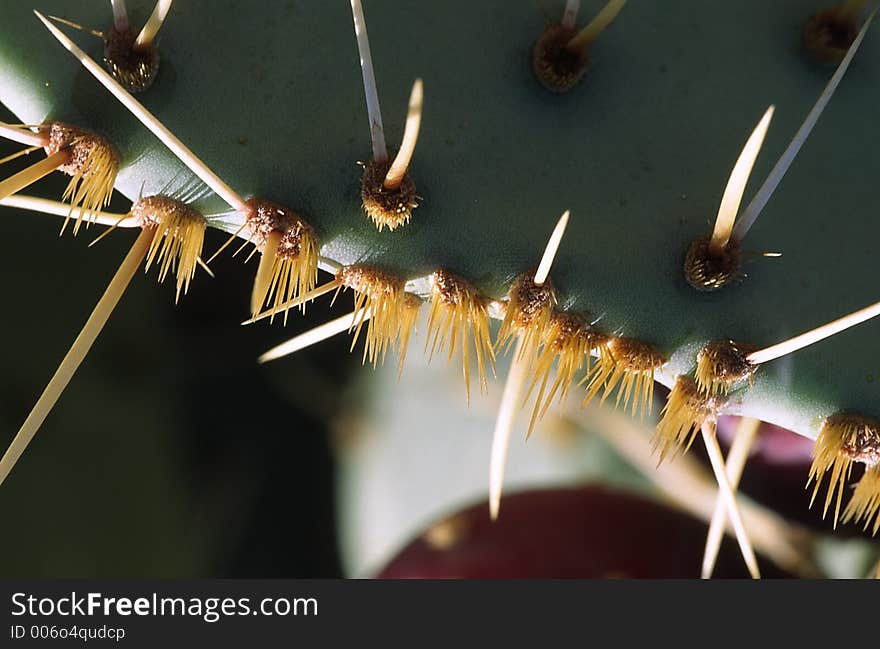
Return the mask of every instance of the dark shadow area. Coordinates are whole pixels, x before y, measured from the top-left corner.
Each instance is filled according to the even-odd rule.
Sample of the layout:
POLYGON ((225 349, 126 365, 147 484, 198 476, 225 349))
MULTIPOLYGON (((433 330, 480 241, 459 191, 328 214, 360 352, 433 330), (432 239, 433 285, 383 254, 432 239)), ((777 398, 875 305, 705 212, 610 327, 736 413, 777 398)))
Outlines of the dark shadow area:
MULTIPOLYGON (((199 271, 189 293, 175 306, 172 278, 158 286, 155 269, 137 275, 81 368, 0 491, 4 533, 0 539, 0 573, 4 576, 339 577, 334 509, 334 467, 329 432, 335 402, 353 361, 345 340, 332 341, 268 368, 256 364, 257 356, 286 337, 327 320, 327 308, 312 308, 306 316, 294 315, 286 333, 279 324, 243 327, 256 260, 243 266, 244 254, 232 259, 229 254, 213 265, 216 280, 199 271)), ((132 231, 118 230, 90 249, 86 245, 104 229, 97 226, 58 238, 61 218, 0 207, 4 246, 0 269, 6 299, 2 326, 6 343, 0 362, 0 443, 5 449, 81 327, 134 238, 132 231)), ((55 173, 25 192, 58 199, 68 178, 55 173)), ((209 254, 223 242, 223 234, 210 231, 204 249, 209 254)), ((30 163, 22 159, 2 166, 3 178, 30 163)), ((117 196, 110 211, 127 211, 128 201, 117 196)), ((0 141, 0 158, 17 148, 0 141)))

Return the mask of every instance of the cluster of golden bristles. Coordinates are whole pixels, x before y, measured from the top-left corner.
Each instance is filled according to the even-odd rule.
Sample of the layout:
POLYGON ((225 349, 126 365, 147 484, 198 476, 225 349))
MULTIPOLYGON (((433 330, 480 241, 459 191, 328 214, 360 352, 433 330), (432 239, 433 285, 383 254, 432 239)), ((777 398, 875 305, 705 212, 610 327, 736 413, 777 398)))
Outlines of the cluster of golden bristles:
POLYGON ((292 210, 268 200, 253 197, 244 202, 245 225, 243 233, 248 241, 254 244, 253 252, 260 252, 260 263, 254 285, 252 301, 252 312, 256 315, 268 302, 273 310, 279 310, 281 305, 314 289, 317 282, 319 243, 312 227, 300 216, 292 210))
POLYGON ((545 415, 558 393, 560 402, 565 400, 578 374, 586 370, 588 377, 592 366, 593 352, 598 350, 601 355, 606 348, 607 337, 591 327, 581 315, 553 310, 549 323, 544 331, 542 339, 542 347, 535 360, 532 378, 526 394, 527 401, 537 386, 537 392, 528 431, 530 436, 538 419, 545 415), (555 362, 556 368, 556 378, 548 388, 548 384, 555 362))
POLYGON ((807 485, 814 483, 811 505, 815 499, 825 474, 830 472, 828 489, 823 508, 823 517, 827 514, 831 502, 835 501, 834 524, 838 521, 845 486, 852 476, 854 464, 863 464, 865 469, 843 513, 843 521, 862 521, 866 530, 873 523, 872 533, 876 534, 880 528, 880 423, 869 418, 847 413, 842 413, 825 419, 814 447, 814 456, 807 485))
MULTIPOLYGON (((460 349, 466 392, 470 398, 470 375, 473 360, 481 390, 485 390, 489 371, 494 372, 496 355, 518 341, 515 359, 526 366, 529 378, 525 402, 535 395, 530 431, 556 398, 563 401, 582 370, 588 387, 585 405, 600 391, 603 400, 617 388, 617 404, 632 405, 633 413, 648 411, 652 397, 655 371, 663 365, 664 358, 650 345, 631 339, 610 337, 597 331, 580 315, 556 310, 553 290, 549 283, 535 284, 532 272, 523 274, 513 282, 506 302, 499 304, 505 314, 493 345, 489 324, 491 299, 483 295, 469 282, 445 269, 439 269, 431 275, 430 307, 425 348, 430 357, 445 350, 450 358, 460 349), (554 366, 557 375, 551 383, 554 366)), ((422 302, 418 296, 405 290, 403 280, 375 267, 353 265, 340 269, 334 279, 302 296, 259 314, 249 322, 269 317, 274 313, 288 310, 329 292, 350 289, 354 295, 354 311, 327 334, 347 330, 353 332, 352 349, 362 330, 366 330, 363 360, 375 365, 383 362, 390 348, 403 357, 422 302)), ((274 359, 303 346, 286 344, 265 360, 274 359)))
POLYGON ((730 340, 712 341, 705 345, 698 354, 695 378, 700 390, 711 395, 727 395, 734 386, 752 378, 758 366, 748 361, 747 355, 757 349, 752 346, 730 340))
POLYGON ((401 177, 398 184, 389 188, 385 182, 390 170, 390 163, 386 161, 381 163, 373 161, 364 165, 361 188, 362 207, 367 216, 371 219, 380 232, 385 228, 393 230, 408 223, 414 210, 419 205, 414 182, 408 174, 401 177))
POLYGON ((538 283, 534 280, 535 272, 530 272, 518 276, 509 290, 505 313, 498 334, 495 350, 508 350, 518 335, 522 337, 519 354, 524 356, 527 352, 531 356, 536 355, 544 332, 549 325, 556 302, 555 292, 549 281, 538 283))
POLYGON ((651 408, 653 397, 654 373, 661 368, 665 360, 651 345, 631 338, 614 338, 608 339, 599 349, 598 362, 590 373, 584 379, 587 385, 587 395, 585 405, 602 390, 601 403, 616 389, 616 406, 622 405, 625 410, 630 404, 633 417, 639 414, 643 417, 651 408))
POLYGON ((205 217, 184 202, 165 196, 152 196, 135 201, 131 209, 131 216, 137 220, 143 228, 150 228, 154 232, 147 255, 146 264, 147 270, 154 261, 159 269, 159 281, 163 282, 169 270, 175 271, 177 279, 175 300, 179 299, 181 292, 186 293, 193 278, 201 256, 207 224, 205 217))
POLYGON ((91 222, 97 212, 109 204, 119 168, 119 156, 114 146, 105 138, 88 130, 57 121, 51 121, 35 126, 0 124, 0 136, 28 145, 25 149, 0 161, 2 162, 43 149, 48 157, 0 182, 0 200, 19 192, 55 170, 60 171, 71 177, 62 198, 70 204, 68 216, 77 218, 73 233, 77 233, 82 221, 91 222))
POLYGON ((669 395, 656 430, 654 445, 660 452, 661 461, 671 452, 690 447, 696 433, 706 422, 714 423, 719 409, 726 403, 729 392, 738 385, 751 380, 758 367, 749 361, 747 355, 755 348, 730 340, 708 342, 698 353, 694 379, 684 375, 678 376, 669 395))
POLYGON ((688 451, 697 433, 705 422, 714 422, 719 408, 727 400, 703 390, 695 380, 685 375, 679 375, 669 394, 656 430, 654 441, 655 451, 659 451, 661 461, 670 454, 674 454, 681 450, 688 451))
POLYGON ((344 287, 354 291, 354 311, 356 320, 352 343, 353 348, 366 321, 367 325, 363 355, 364 363, 368 360, 374 366, 384 361, 389 347, 397 345, 402 364, 405 357, 409 339, 415 324, 421 302, 420 298, 404 290, 404 282, 392 275, 377 269, 358 266, 351 266, 342 269, 338 274, 339 290, 344 287))
MULTIPOLYGON (((814 457, 806 486, 814 485, 810 505, 815 501, 825 476, 829 473, 829 484, 823 507, 823 518, 834 501, 834 525, 840 518, 845 486, 850 481, 855 464, 864 464, 864 470, 842 515, 842 520, 860 522, 875 535, 880 529, 880 423, 870 418, 850 413, 839 413, 824 420, 814 447, 814 457)), ((708 343, 700 352, 694 379, 684 375, 678 376, 668 398, 656 430, 654 445, 660 452, 661 460, 671 453, 690 447, 697 432, 707 423, 714 427, 719 411, 727 403, 729 392, 739 384, 750 382, 759 365, 750 359, 755 357, 753 348, 728 340, 708 343)))
POLYGON ((453 356, 457 348, 461 348, 463 374, 468 402, 470 400, 470 350, 473 345, 480 389, 483 393, 488 389, 487 364, 494 375, 495 367, 495 353, 491 340, 488 309, 490 300, 481 295, 470 283, 444 269, 439 269, 431 275, 431 302, 425 348, 431 359, 435 353, 447 349, 449 358, 453 356))

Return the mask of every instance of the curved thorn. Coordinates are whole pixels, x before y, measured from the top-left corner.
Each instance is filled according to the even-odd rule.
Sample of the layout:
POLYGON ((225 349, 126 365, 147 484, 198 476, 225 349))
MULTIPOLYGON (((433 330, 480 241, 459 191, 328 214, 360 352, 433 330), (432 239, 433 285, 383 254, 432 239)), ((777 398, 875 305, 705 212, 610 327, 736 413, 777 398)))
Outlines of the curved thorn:
POLYGON ((541 286, 548 278, 552 265, 569 221, 570 211, 566 210, 562 215, 556 225, 549 239, 540 263, 534 277, 533 281, 537 286, 541 286))
POLYGON ((150 45, 161 28, 171 8, 173 0, 158 0, 152 13, 137 37, 133 46, 134 49, 143 49, 150 45))
POLYGON ((626 3, 626 0, 610 0, 596 16, 579 32, 567 43, 566 48, 571 53, 581 55, 613 21, 626 3))
POLYGON ((417 142, 421 123, 423 103, 423 84, 421 79, 416 79, 412 88, 408 106, 408 114, 401 146, 387 174, 383 184, 386 189, 395 190, 401 183, 410 164, 417 142))
POLYGON ((518 337, 510 368, 502 396, 492 440, 490 463, 489 494, 490 513, 492 520, 496 520, 499 514, 503 483, 504 473, 510 440, 512 433, 521 393, 525 384, 529 362, 531 356, 523 353, 524 338, 521 333, 518 337))
POLYGON ((737 213, 752 169, 766 135, 775 108, 772 104, 766 111, 754 129, 743 148, 734 166, 723 194, 709 246, 709 250, 713 255, 718 255, 726 248, 732 233, 737 213))

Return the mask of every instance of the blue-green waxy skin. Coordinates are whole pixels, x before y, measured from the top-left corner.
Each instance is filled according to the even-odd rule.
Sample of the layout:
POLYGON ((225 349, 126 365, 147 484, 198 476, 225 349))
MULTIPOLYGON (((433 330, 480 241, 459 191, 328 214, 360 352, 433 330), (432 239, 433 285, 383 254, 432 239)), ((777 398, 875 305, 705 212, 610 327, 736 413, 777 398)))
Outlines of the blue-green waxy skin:
MULTIPOLYGON (((692 370, 698 348, 708 340, 730 338, 759 346, 772 344, 880 299, 874 268, 880 228, 877 194, 880 87, 880 27, 871 30, 825 114, 746 240, 745 280, 714 294, 696 293, 682 278, 682 257, 692 239, 710 230, 730 170, 755 123, 770 103, 777 109, 744 199, 749 201, 834 71, 811 62, 800 49, 801 26, 823 0, 688 0, 629 3, 591 51, 592 66, 583 83, 566 95, 554 96, 537 85, 530 69, 530 47, 548 20, 537 3, 525 0, 419 2, 410 0, 364 0, 389 148, 394 152, 402 133, 412 80, 423 77, 426 95, 422 131, 411 172, 423 201, 408 226, 378 233, 359 207, 359 162, 371 156, 369 133, 349 3, 342 0, 296 0, 248 5, 227 0, 177 2, 161 34, 162 68, 155 86, 139 98, 238 193, 261 195, 299 210, 319 232, 324 255, 343 264, 372 262, 413 280, 443 266, 470 279, 493 298, 501 298, 514 275, 536 265, 552 226, 565 208, 573 215, 552 273, 561 304, 599 317, 600 330, 652 342, 671 360, 660 378, 668 385, 676 373, 692 370), (779 250, 781 258, 751 256, 779 250)), ((0 100, 25 123, 62 119, 106 133, 118 146, 125 162, 117 188, 131 198, 188 179, 179 162, 59 46, 31 12, 35 8, 104 30, 112 18, 105 0, 22 0, 0 3, 0 100)), ((753 386, 736 392, 728 411, 749 414, 815 437, 824 417, 841 410, 880 415, 880 322, 871 322, 760 368, 753 386)), ((101 58, 101 41, 86 34, 67 30, 94 58, 101 58)), ((133 23, 145 20, 152 2, 130 2, 133 23)), ((230 231, 241 217, 233 215, 212 223, 230 231)), ((582 24, 601 4, 582 2, 582 24)), ((202 206, 207 213, 224 211, 215 196, 202 206)), ((542 3, 550 14, 561 15, 562 1, 542 3)))

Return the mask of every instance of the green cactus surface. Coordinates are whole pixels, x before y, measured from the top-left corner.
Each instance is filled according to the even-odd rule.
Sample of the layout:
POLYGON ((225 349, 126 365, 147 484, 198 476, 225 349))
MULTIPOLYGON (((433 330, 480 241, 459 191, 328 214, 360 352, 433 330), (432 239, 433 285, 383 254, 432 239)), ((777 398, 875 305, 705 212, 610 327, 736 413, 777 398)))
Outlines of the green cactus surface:
MULTIPOLYGON (((259 195, 293 208, 312 224, 321 240, 322 255, 341 264, 372 263, 404 277, 417 292, 427 285, 419 280, 442 266, 468 279, 493 299, 502 299, 515 276, 536 265, 552 227, 565 209, 573 215, 551 275, 562 307, 597 317, 598 330, 651 342, 670 361, 657 376, 665 384, 693 369, 697 352, 706 341, 729 338, 766 347, 880 299, 873 272, 880 233, 876 188, 880 169, 876 107, 880 101, 880 34, 872 28, 826 111, 744 244, 746 278, 715 293, 698 293, 682 277, 683 255, 694 238, 710 231, 729 172, 755 123, 770 103, 777 109, 744 199, 746 204, 786 146, 834 71, 811 61, 801 49, 801 28, 823 0, 680 0, 675 3, 633 0, 591 49, 591 68, 582 83, 566 95, 553 95, 537 84, 530 65, 531 46, 548 23, 562 15, 562 2, 365 0, 365 9, 389 149, 395 151, 402 134, 410 86, 417 77, 425 81, 424 117, 411 172, 422 200, 409 225, 380 233, 361 210, 359 161, 369 161, 371 150, 358 53, 347 1, 306 0, 252 4, 222 0, 177 2, 160 36, 161 66, 156 84, 138 99, 242 196, 259 195), (760 257, 765 250, 782 252, 779 258, 760 257)), ((107 30, 112 17, 106 0, 23 0, 0 3, 0 99, 24 124, 56 119, 98 130, 116 143, 124 162, 116 187, 130 199, 190 180, 190 173, 53 39, 31 10, 107 30)), ((875 417, 880 413, 880 323, 870 322, 760 368, 752 386, 736 390, 725 412, 755 416, 814 438, 824 418, 844 409, 875 417)), ((213 196, 198 204, 215 228, 234 232, 241 219, 213 196)), ((103 44, 91 35, 64 29, 99 62, 103 44)), ((132 3, 132 22, 142 23, 153 3, 132 3)), ((600 8, 599 2, 583 2, 581 24, 600 8)))

